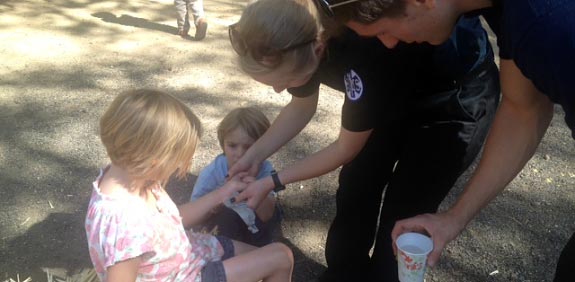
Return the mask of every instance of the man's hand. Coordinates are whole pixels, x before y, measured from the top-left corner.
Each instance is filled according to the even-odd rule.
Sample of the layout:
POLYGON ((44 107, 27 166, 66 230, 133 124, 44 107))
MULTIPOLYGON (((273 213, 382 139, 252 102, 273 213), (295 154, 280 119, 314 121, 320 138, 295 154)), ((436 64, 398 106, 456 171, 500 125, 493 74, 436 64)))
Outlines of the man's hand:
POLYGON ((428 257, 427 264, 432 267, 437 263, 443 250, 447 244, 458 236, 465 227, 465 223, 461 223, 453 216, 448 212, 444 213, 428 214, 420 215, 402 220, 396 222, 391 234, 393 241, 393 248, 395 255, 397 252, 395 242, 398 236, 406 232, 413 232, 426 233, 431 236, 434 246, 433 250, 428 257))

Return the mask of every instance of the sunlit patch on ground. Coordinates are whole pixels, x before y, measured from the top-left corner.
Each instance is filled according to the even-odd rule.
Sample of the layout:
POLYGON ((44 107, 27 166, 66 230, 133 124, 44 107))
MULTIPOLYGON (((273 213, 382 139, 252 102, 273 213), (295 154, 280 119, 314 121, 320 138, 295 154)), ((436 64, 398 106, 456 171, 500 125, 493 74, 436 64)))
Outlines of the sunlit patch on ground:
MULTIPOLYGON (((60 36, 56 34, 40 32, 36 30, 22 29, 16 29, 18 30, 13 30, 9 33, 0 33, 0 42, 3 42, 3 51, 12 54, 15 60, 20 60, 24 57, 32 60, 36 60, 40 61, 45 60, 57 60, 59 59, 78 55, 82 53, 82 48, 68 36, 60 36)), ((3 56, 7 57, 11 56, 3 56)))

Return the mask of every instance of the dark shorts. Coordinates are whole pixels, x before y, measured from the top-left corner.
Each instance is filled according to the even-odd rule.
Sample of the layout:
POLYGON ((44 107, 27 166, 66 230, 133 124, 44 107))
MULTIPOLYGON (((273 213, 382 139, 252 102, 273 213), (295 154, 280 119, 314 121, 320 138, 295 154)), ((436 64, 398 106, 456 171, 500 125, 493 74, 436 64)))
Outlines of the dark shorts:
POLYGON ((260 231, 256 233, 251 233, 242 219, 236 212, 229 208, 225 207, 221 209, 209 219, 205 221, 203 225, 199 226, 199 230, 205 230, 206 232, 210 232, 215 229, 218 235, 224 236, 231 239, 249 244, 257 247, 261 247, 272 242, 276 234, 280 227, 281 221, 283 216, 281 206, 277 204, 272 218, 266 222, 262 222, 256 215, 255 224, 260 231))
POLYGON ((201 272, 201 282, 225 282, 227 281, 224 267, 222 262, 225 260, 234 256, 234 248, 233 244, 231 240, 225 237, 220 236, 216 236, 216 237, 223 248, 224 253, 221 260, 208 262, 204 267, 201 272))

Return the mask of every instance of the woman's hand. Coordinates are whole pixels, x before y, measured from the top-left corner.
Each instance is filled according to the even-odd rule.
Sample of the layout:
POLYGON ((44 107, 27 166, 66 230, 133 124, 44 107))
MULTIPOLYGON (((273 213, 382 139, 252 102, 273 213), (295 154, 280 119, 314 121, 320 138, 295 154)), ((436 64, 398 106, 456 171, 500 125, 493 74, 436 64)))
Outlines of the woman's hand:
POLYGON ((257 174, 262 162, 275 152, 295 136, 304 128, 314 115, 317 107, 319 91, 312 95, 301 98, 293 96, 290 102, 285 106, 269 128, 248 150, 233 166, 229 168, 228 173, 229 177, 233 177, 240 172, 246 172, 251 176, 257 176, 257 174))
POLYGON ((274 185, 271 177, 266 177, 259 180, 251 182, 240 194, 235 197, 232 201, 238 202, 247 201, 247 205, 251 208, 255 210, 266 197, 273 188, 274 185))
POLYGON ((258 175, 257 174, 261 165, 261 162, 250 160, 245 155, 237 161, 228 171, 228 179, 230 179, 234 177, 239 173, 245 172, 245 176, 250 176, 254 177, 258 175))

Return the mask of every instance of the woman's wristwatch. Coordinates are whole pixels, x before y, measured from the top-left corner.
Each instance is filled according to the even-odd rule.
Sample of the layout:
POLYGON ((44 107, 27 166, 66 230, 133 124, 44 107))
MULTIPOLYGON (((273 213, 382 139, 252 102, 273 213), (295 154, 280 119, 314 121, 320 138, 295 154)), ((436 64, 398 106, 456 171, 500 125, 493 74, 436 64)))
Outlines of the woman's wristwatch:
POLYGON ((271 176, 274 183, 274 186, 273 191, 278 192, 285 189, 286 188, 285 185, 282 184, 278 176, 276 171, 272 169, 271 176))

